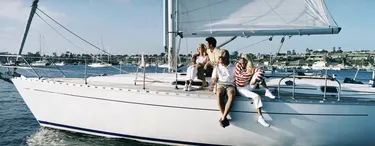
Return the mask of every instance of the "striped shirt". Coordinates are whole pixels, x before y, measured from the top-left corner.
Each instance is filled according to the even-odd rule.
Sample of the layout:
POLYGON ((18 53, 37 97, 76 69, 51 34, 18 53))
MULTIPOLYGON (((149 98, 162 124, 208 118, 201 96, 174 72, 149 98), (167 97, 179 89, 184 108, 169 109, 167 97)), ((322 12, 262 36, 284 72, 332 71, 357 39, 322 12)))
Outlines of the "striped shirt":
POLYGON ((236 67, 235 74, 236 81, 236 85, 240 87, 243 87, 249 84, 250 81, 254 74, 257 73, 256 80, 259 81, 263 79, 264 79, 264 71, 262 70, 257 68, 253 68, 251 71, 251 73, 246 72, 246 70, 243 65, 242 63, 236 62, 235 67, 236 67))
POLYGON ((238 62, 236 62, 235 65, 236 68, 235 73, 236 84, 237 86, 242 87, 247 86, 245 85, 249 84, 249 82, 252 76, 251 74, 247 73, 242 63, 238 62))

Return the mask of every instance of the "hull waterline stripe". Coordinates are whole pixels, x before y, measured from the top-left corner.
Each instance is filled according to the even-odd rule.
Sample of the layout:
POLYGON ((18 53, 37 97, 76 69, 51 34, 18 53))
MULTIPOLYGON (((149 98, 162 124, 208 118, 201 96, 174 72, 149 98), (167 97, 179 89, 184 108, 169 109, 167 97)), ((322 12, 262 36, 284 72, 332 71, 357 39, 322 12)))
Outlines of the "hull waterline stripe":
POLYGON ((141 140, 159 142, 166 143, 170 143, 188 145, 218 145, 216 144, 210 144, 193 142, 183 141, 174 140, 164 139, 155 138, 138 136, 123 134, 116 133, 103 131, 91 129, 84 128, 67 125, 60 124, 44 121, 39 120, 39 123, 47 125, 70 129, 87 132, 99 134, 108 135, 119 137, 136 139, 141 140))
MULTIPOLYGON (((48 93, 64 95, 81 98, 91 99, 98 100, 114 102, 132 104, 150 106, 160 107, 171 108, 184 109, 195 110, 210 111, 214 111, 216 112, 220 110, 216 109, 199 108, 185 107, 175 106, 163 105, 153 104, 134 102, 126 101, 114 100, 110 99, 106 99, 95 97, 86 96, 63 93, 48 91, 36 89, 34 89, 35 91, 48 93)), ((267 112, 262 112, 265 114, 284 115, 301 115, 324 116, 368 116, 368 114, 336 114, 316 113, 287 113, 267 112)), ((251 113, 255 114, 258 112, 247 111, 243 111, 233 110, 232 113, 234 112, 237 113, 251 113)))

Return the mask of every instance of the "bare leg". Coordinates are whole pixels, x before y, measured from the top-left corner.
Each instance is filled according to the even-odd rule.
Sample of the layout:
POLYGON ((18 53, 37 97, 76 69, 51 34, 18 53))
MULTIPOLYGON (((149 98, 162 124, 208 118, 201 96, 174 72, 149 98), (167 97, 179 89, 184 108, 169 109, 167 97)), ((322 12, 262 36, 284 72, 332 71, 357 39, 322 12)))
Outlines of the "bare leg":
POLYGON ((257 108, 257 112, 259 116, 262 116, 262 113, 261 108, 257 108))
POLYGON ((256 78, 255 80, 253 76, 253 80, 252 78, 250 82, 251 85, 255 85, 257 83, 256 78))
POLYGON ((207 83, 204 79, 202 82, 202 87, 206 87, 207 85, 207 83))
POLYGON ((266 84, 264 80, 263 82, 261 82, 262 87, 266 90, 268 90, 268 86, 266 84))
POLYGON ((222 96, 224 92, 225 91, 221 88, 218 88, 217 91, 217 104, 222 115, 224 114, 224 107, 223 103, 224 97, 222 96))
POLYGON ((227 93, 228 99, 226 104, 225 107, 224 113, 222 119, 223 120, 226 118, 229 113, 231 107, 231 103, 232 104, 235 93, 235 92, 234 88, 227 88, 227 93))
POLYGON ((264 80, 261 82, 261 84, 265 90, 265 96, 270 97, 268 98, 275 99, 276 98, 269 90, 267 85, 266 84, 264 80))

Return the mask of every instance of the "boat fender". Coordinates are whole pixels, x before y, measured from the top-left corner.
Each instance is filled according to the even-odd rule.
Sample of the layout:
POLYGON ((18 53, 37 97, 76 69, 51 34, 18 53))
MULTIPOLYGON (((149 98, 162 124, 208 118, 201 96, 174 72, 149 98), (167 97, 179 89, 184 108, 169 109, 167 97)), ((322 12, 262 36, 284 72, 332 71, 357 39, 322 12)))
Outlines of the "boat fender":
POLYGON ((285 85, 290 86, 294 85, 293 84, 293 81, 289 80, 287 81, 285 81, 285 85))

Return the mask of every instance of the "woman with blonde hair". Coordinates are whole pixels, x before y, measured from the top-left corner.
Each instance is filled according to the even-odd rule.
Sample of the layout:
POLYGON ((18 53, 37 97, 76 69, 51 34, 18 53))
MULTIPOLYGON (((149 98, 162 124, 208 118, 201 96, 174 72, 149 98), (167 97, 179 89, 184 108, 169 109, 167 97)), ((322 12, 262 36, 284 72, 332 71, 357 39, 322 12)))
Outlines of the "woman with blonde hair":
POLYGON ((205 79, 204 68, 204 66, 209 60, 208 56, 206 52, 206 48, 204 44, 200 43, 201 44, 198 44, 197 52, 192 56, 192 65, 188 67, 187 72, 187 80, 185 81, 185 85, 184 90, 186 91, 190 91, 192 88, 192 84, 193 80, 197 77, 198 79, 202 80, 202 85, 201 89, 207 86, 207 83, 205 79))
POLYGON ((263 106, 261 99, 261 97, 256 93, 252 92, 252 91, 258 83, 262 84, 266 91, 264 95, 272 99, 276 98, 275 97, 268 89, 268 88, 264 80, 263 74, 264 74, 263 70, 256 68, 253 64, 252 60, 248 55, 243 53, 239 61, 235 63, 236 70, 235 73, 236 82, 237 90, 242 96, 249 97, 253 99, 253 102, 257 110, 258 116, 258 123, 266 127, 270 126, 264 119, 262 115, 261 107, 263 106))

